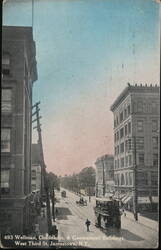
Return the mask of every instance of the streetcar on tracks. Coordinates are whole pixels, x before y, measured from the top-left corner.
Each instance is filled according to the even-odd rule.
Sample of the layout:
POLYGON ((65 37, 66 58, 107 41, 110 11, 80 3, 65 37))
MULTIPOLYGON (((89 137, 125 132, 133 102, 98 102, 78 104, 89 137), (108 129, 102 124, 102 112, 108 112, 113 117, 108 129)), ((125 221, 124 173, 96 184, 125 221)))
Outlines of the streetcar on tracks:
POLYGON ((96 198, 96 206, 94 207, 95 217, 95 226, 106 230, 112 228, 120 229, 121 227, 121 216, 122 214, 119 208, 119 201, 110 197, 108 198, 96 198))

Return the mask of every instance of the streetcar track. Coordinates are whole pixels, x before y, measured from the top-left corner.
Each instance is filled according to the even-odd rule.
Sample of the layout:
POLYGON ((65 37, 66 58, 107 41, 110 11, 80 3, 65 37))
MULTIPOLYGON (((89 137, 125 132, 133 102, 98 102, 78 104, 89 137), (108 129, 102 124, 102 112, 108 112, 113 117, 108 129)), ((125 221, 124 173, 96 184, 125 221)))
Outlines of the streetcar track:
MULTIPOLYGON (((69 198, 68 200, 68 206, 70 203, 70 207, 74 210, 72 211, 75 211, 76 215, 82 220, 86 219, 88 217, 84 215, 76 205, 74 201, 71 201, 69 198)), ((152 231, 159 233, 158 232, 158 231, 154 229, 153 229, 150 227, 141 223, 138 223, 152 231)), ((94 226, 95 226, 95 222, 92 221, 94 220, 89 219, 91 220, 91 224, 94 226)), ((147 240, 149 239, 144 239, 145 241, 151 244, 151 241, 147 240)), ((155 237, 154 235, 154 240, 158 241, 158 237, 155 237)), ((105 234, 105 233, 102 229, 101 232, 105 234)), ((130 218, 125 218, 132 221, 133 222, 130 218)))

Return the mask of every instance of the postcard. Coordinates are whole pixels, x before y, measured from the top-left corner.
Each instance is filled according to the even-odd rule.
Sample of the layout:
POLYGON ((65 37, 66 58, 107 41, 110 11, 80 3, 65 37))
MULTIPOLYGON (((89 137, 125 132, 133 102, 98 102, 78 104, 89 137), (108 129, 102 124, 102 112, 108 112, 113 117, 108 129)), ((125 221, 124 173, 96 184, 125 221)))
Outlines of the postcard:
POLYGON ((72 249, 99 248, 123 249, 142 248, 153 249, 159 247, 159 215, 160 123, 160 21, 160 1, 153 0, 16 0, 3 0, 1 4, 3 17, 2 23, 1 112, 1 168, 0 243, 1 247, 13 249, 28 248, 68 248, 72 249))

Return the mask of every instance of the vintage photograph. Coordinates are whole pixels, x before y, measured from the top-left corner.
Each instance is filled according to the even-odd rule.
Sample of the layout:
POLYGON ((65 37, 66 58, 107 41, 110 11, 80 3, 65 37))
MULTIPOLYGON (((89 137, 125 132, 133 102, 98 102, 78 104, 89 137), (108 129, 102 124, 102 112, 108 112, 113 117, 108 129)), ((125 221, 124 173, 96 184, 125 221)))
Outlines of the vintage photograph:
POLYGON ((1 54, 1 116, 0 221, 0 247, 12 249, 30 248, 77 249, 95 248, 124 249, 140 248, 155 249, 159 246, 159 192, 160 154, 160 0, 154 0, 1 0, 2 14, 1 39, 2 43, 1 54))

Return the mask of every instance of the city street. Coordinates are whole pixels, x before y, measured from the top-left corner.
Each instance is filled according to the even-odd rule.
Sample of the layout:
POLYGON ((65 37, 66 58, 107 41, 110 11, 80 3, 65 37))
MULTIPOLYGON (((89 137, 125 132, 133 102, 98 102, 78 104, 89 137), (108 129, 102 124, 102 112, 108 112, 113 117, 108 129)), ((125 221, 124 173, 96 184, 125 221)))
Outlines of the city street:
POLYGON ((67 194, 66 198, 61 198, 61 192, 57 192, 56 195, 58 202, 56 203, 56 207, 58 211, 56 222, 59 232, 59 238, 64 242, 68 243, 75 242, 79 246, 89 247, 94 248, 131 248, 152 248, 157 247, 158 237, 157 227, 156 230, 132 220, 127 217, 122 216, 122 224, 120 233, 116 232, 106 234, 98 228, 95 227, 94 220, 94 212, 93 208, 94 204, 94 196, 89 204, 89 201, 87 206, 81 206, 76 204, 76 200, 80 198, 75 194, 66 190, 67 194), (91 221, 90 232, 87 232, 85 222, 87 218, 91 221))

